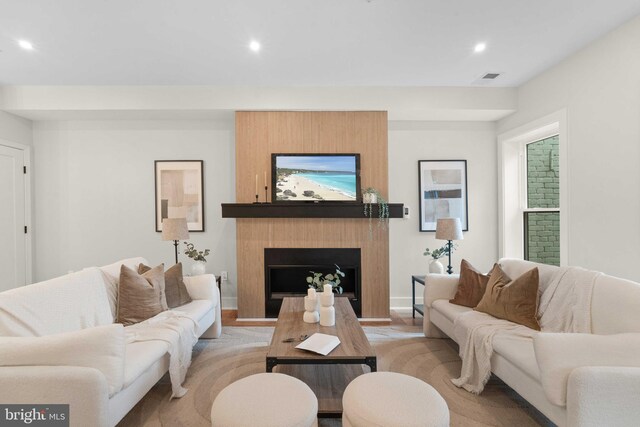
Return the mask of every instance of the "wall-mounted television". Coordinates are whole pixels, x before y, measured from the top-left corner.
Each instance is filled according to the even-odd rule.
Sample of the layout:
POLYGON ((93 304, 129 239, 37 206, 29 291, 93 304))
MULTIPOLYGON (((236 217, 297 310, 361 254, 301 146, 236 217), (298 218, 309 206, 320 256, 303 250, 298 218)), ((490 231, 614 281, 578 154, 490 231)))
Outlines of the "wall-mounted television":
POLYGON ((272 202, 361 202, 360 179, 360 154, 295 154, 287 153, 285 154, 272 154, 272 202))

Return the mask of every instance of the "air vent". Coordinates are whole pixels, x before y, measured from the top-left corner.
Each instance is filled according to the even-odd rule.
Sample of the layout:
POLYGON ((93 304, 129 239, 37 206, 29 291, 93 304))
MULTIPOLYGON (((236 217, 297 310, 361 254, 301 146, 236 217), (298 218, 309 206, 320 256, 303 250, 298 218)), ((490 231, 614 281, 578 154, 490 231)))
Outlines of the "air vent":
POLYGON ((481 79, 486 80, 493 80, 500 76, 500 73, 488 73, 481 77, 481 79))

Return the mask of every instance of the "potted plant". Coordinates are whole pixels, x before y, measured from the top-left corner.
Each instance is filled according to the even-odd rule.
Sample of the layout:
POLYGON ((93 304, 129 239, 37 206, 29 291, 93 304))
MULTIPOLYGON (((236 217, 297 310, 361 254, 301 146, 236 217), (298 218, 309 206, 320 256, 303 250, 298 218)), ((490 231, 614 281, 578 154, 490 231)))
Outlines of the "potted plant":
POLYGON ((203 251, 199 251, 195 248, 193 243, 185 242, 186 248, 184 252, 189 258, 194 259, 194 264, 192 265, 191 270, 192 275, 200 275, 205 274, 206 270, 206 257, 209 255, 210 251, 208 248, 203 251))
POLYGON ((321 273, 310 271, 311 275, 306 277, 309 288, 313 288, 319 292, 323 292, 324 288, 322 287, 326 284, 332 284, 332 291, 337 294, 343 294, 343 289, 340 285, 341 282, 340 277, 345 278, 345 273, 341 271, 339 266, 336 264, 336 269, 335 273, 329 273, 324 275, 321 273))
POLYGON ((362 190, 362 198, 364 206, 364 215, 369 218, 369 234, 371 239, 372 233, 373 206, 375 203, 378 207, 378 226, 384 229, 386 228, 389 217, 389 210, 388 203, 378 190, 372 187, 367 188, 362 190))
MULTIPOLYGON (((432 259, 429 265, 429 272, 431 273, 444 274, 444 267, 438 260, 443 257, 449 255, 449 246, 445 244, 445 245, 432 251, 428 247, 423 254, 425 256, 431 256, 432 259)), ((457 247, 452 246, 452 252, 457 247)))

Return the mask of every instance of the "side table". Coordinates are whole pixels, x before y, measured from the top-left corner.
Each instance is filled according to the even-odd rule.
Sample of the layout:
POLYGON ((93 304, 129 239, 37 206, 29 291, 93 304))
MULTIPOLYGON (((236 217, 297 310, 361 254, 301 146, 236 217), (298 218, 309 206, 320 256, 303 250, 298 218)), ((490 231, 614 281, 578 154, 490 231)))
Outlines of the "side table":
POLYGON ((425 275, 412 275, 412 317, 415 318, 416 311, 424 316, 424 304, 416 304, 416 283, 420 284, 424 286, 425 284, 425 275))

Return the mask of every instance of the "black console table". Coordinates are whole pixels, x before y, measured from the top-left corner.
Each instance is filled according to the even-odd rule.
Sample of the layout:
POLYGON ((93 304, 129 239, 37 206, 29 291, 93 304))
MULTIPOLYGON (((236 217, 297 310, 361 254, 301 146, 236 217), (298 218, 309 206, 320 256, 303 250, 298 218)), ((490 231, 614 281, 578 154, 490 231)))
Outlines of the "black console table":
POLYGON ((424 304, 416 304, 416 292, 415 288, 417 283, 418 283, 424 286, 425 284, 425 275, 412 275, 412 317, 415 318, 416 311, 424 316, 424 304))

